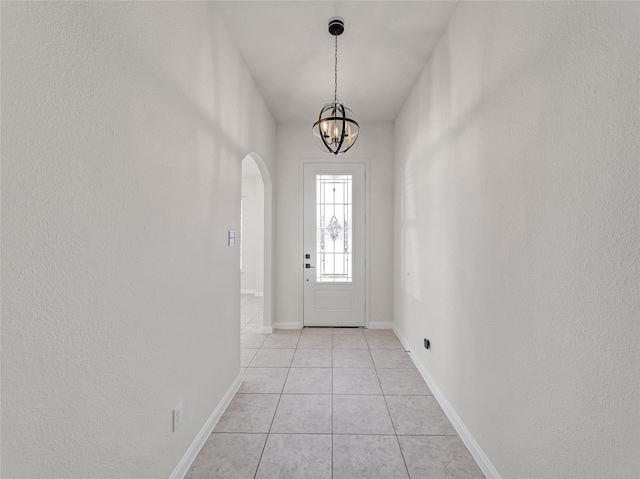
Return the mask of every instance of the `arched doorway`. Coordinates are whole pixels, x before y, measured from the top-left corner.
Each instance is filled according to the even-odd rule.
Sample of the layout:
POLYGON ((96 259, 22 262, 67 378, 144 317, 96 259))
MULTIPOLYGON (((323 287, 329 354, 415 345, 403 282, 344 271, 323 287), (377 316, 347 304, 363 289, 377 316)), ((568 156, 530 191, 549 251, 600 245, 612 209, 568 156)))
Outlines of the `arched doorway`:
POLYGON ((273 333, 272 322, 273 313, 272 288, 272 182, 264 160, 257 154, 252 152, 242 159, 242 194, 241 217, 241 290, 244 299, 251 294, 258 298, 262 298, 262 322, 260 330, 252 332, 273 333))

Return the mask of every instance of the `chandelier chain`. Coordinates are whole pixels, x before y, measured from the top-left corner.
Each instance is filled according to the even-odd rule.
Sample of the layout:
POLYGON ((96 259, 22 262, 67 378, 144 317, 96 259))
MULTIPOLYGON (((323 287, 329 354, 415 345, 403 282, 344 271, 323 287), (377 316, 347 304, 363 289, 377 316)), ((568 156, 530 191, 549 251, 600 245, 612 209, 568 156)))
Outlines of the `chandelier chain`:
POLYGON ((334 97, 333 104, 325 103, 312 127, 314 139, 324 151, 337 155, 347 152, 355 143, 358 137, 360 128, 353 115, 352 111, 339 102, 337 94, 338 84, 338 36, 344 32, 344 22, 338 16, 329 21, 329 33, 334 36, 335 51, 334 56, 334 97))
POLYGON ((335 35, 335 59, 334 80, 334 104, 338 104, 337 97, 337 78, 338 72, 337 68, 338 60, 338 37, 339 36, 335 35))

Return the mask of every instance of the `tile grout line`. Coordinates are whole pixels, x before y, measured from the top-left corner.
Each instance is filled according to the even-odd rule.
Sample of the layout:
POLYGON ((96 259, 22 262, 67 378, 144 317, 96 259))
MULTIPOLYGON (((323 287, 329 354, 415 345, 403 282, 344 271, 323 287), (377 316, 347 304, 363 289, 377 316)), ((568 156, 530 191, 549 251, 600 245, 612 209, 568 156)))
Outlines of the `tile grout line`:
MULTIPOLYGON (((334 424, 334 403, 335 395, 334 374, 337 368, 335 366, 335 349, 334 344, 335 334, 335 329, 332 329, 331 340, 331 428, 330 434, 331 440, 330 452, 331 456, 330 465, 331 471, 330 476, 333 479, 334 475, 334 439, 335 435, 342 435, 335 433, 334 424)), ((382 388, 381 380, 378 373, 378 368, 374 362, 370 344, 367 338, 367 335, 363 335, 365 339, 366 348, 373 367, 355 368, 356 369, 375 369, 376 375, 381 393, 385 402, 385 406, 392 424, 393 433, 389 434, 365 434, 363 435, 395 437, 402 456, 408 478, 410 477, 404 455, 400 446, 396 427, 390 413, 389 407, 386 400, 386 395, 382 388)), ((254 476, 255 479, 265 451, 267 443, 272 432, 272 428, 279 405, 284 394, 284 389, 292 368, 302 337, 301 333, 297 339, 293 356, 287 368, 287 374, 279 395, 278 401, 261 454, 254 476)), ((256 356, 260 350, 267 349, 290 349, 288 348, 264 348, 265 339, 256 352, 256 356)), ((358 350, 361 348, 343 348, 346 350, 358 350)), ((302 433, 293 432, 284 434, 297 435, 302 433)), ((319 435, 325 435, 322 433, 313 433, 319 435)), ((307 367, 318 367, 316 365, 307 367)), ((297 393, 303 395, 307 393, 297 393)), ((310 349, 319 349, 317 348, 307 348, 310 349)), ((348 436, 350 434, 343 434, 348 436)))
MULTIPOLYGON (((404 454, 398 437, 460 437, 456 434, 407 434, 399 435, 394 421, 391 415, 387 400, 387 396, 391 397, 396 396, 413 396, 417 397, 432 396, 434 394, 404 394, 400 393, 392 394, 386 394, 382 388, 382 383, 378 372, 388 369, 411 369, 394 366, 389 368, 378 367, 373 357, 372 351, 378 349, 391 351, 397 348, 384 347, 384 341, 381 343, 377 341, 379 336, 363 334, 365 340, 366 348, 362 348, 368 350, 368 355, 372 363, 389 417, 392 424, 393 432, 389 434, 361 434, 364 436, 381 436, 388 437, 395 436, 405 467, 407 478, 411 477, 404 454), (380 347, 372 349, 370 342, 374 342, 374 346, 380 347)), ((339 434, 335 433, 334 422, 334 404, 335 396, 340 395, 335 393, 334 373, 341 368, 336 368, 335 363, 335 353, 336 349, 334 346, 336 337, 351 337, 354 335, 339 335, 343 331, 331 328, 331 334, 326 336, 331 337, 331 429, 330 433, 313 433, 314 435, 323 436, 327 435, 331 437, 330 455, 331 453, 330 466, 330 473, 331 479, 334 477, 334 442, 335 436, 348 436, 353 434, 339 434)), ((293 349, 294 353, 288 365, 284 383, 283 383, 276 406, 256 468, 254 479, 256 479, 258 471, 266 449, 266 444, 272 434, 272 429, 280 402, 284 394, 284 389, 291 371, 298 350, 305 350, 324 349, 322 348, 306 348, 300 349, 299 344, 304 334, 300 333, 293 348, 268 348, 264 347, 267 338, 264 339, 249 363, 248 368, 253 362, 259 351, 264 350, 293 349)), ((346 351, 356 351, 361 349, 356 346, 348 348, 337 348, 346 351)), ((306 433, 294 432, 281 434, 288 435, 303 435, 306 433)), ((301 393, 290 393, 293 395, 305 395, 309 393, 299 392, 301 393)), ((356 367, 352 369, 372 369, 368 367, 356 367)), ((317 364, 305 367, 312 368, 318 368, 317 364)), ((258 315, 259 311, 251 319, 252 322, 258 315)), ((403 349, 405 354, 409 352, 403 349)), ((397 334, 392 336, 397 338, 397 334)), ((369 396, 378 394, 368 394, 369 396)), ((245 433, 248 435, 255 433, 245 433)), ((314 393, 318 394, 325 395, 320 393, 314 393)))
MULTIPOLYGON (((281 389, 272 420, 267 434, 267 438, 265 441, 265 445, 259 461, 258 464, 258 469, 262 459, 267 442, 268 441, 271 434, 271 430, 281 401, 283 395, 283 391, 291 368, 289 367, 287 370, 287 375, 281 389)), ((257 475, 257 471, 256 469, 256 473, 257 475)))
POLYGON ((254 479, 256 479, 260 464, 263 458, 267 443, 271 434, 271 431, 283 393, 293 361, 293 357, 295 356, 295 349, 294 354, 291 359, 289 366, 287 369, 287 374, 283 383, 272 419, 268 430, 266 440, 265 438, 265 443, 261 452, 254 476, 254 479))
MULTIPOLYGON (((407 478, 411 479, 408 467, 399 440, 396 427, 387 402, 387 398, 383 388, 382 389, 382 384, 380 378, 378 374, 378 368, 376 367, 375 369, 377 378, 380 386, 385 404, 394 432, 394 436, 398 445, 405 468, 407 474, 407 478)), ((371 350, 369 349, 371 355, 371 350)), ((375 367, 375 362, 373 366, 375 367)))
POLYGON ((331 368, 331 381, 332 386, 331 391, 331 450, 331 479, 333 479, 334 471, 334 373, 334 360, 333 337, 333 331, 332 329, 331 340, 331 368))
MULTIPOLYGON (((277 432, 278 435, 320 435, 327 436, 331 435, 344 436, 351 436, 355 435, 362 436, 383 436, 412 437, 460 437, 456 434, 404 434, 398 435, 395 433, 382 434, 384 433, 341 433, 319 432, 277 432)), ((214 433, 221 435, 233 434, 238 435, 262 435, 268 433, 260 432, 249 432, 227 431, 220 431, 214 433)))
MULTIPOLYGON (((254 479, 256 479, 260 464, 265 451, 267 442, 269 438, 269 432, 274 419, 275 419, 275 414, 277 411, 277 406, 279 405, 281 394, 278 400, 278 405, 276 405, 276 409, 274 412, 274 416, 272 419, 271 424, 267 433, 265 440, 259 459, 257 463, 256 468, 254 475, 254 479)), ((262 348, 264 341, 263 341, 254 356, 255 357, 262 348)), ((248 367, 248 368, 253 361, 253 358, 248 367)), ((285 380, 286 383, 286 377, 285 380)), ((283 386, 284 388, 284 383, 283 386)))

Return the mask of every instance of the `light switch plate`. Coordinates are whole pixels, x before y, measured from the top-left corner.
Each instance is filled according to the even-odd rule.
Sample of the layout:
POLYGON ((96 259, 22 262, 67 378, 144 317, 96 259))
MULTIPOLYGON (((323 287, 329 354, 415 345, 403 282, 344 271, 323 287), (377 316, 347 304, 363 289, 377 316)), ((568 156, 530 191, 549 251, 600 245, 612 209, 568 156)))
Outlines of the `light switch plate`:
POLYGON ((175 432, 183 421, 183 404, 181 400, 180 403, 174 408, 173 415, 173 431, 175 432))
POLYGON ((235 245, 235 238, 236 232, 231 230, 229 231, 228 232, 228 246, 230 247, 234 247, 235 245))

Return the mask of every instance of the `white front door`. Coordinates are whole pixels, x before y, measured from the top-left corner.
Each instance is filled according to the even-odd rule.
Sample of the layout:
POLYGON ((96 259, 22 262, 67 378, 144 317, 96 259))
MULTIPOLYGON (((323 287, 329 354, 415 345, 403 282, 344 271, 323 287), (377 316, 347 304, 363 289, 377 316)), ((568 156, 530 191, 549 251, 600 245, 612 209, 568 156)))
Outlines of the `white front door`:
POLYGON ((303 263, 304 300, 303 319, 304 326, 363 327, 365 322, 365 165, 361 163, 331 164, 305 163, 303 171, 304 181, 304 195, 303 222, 304 228, 303 263))

